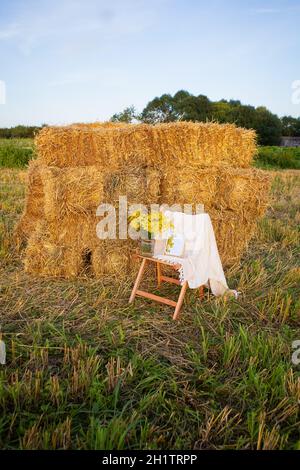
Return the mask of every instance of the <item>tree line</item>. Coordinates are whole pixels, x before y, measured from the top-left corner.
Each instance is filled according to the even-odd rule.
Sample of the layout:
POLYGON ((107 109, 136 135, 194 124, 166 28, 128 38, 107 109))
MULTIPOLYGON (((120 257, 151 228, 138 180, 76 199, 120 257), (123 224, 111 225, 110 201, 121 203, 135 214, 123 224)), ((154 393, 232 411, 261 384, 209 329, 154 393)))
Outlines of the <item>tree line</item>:
POLYGON ((211 101, 206 95, 200 95, 196 96, 182 89, 173 95, 167 93, 155 98, 148 103, 141 113, 137 113, 133 105, 120 112, 113 115, 110 121, 117 122, 142 122, 154 124, 181 120, 198 122, 215 121, 222 123, 234 123, 239 126, 256 130, 258 137, 258 143, 261 145, 279 145, 281 141, 281 136, 300 136, 300 117, 285 116, 280 118, 275 114, 271 113, 267 108, 262 106, 257 107, 242 104, 239 100, 229 100, 211 101))
MULTIPOLYGON (((239 126, 256 130, 258 137, 258 143, 261 145, 279 145, 281 141, 281 136, 289 136, 300 137, 300 117, 296 118, 289 116, 279 117, 275 114, 270 112, 266 107, 261 106, 257 107, 242 104, 240 100, 229 100, 211 101, 206 95, 200 95, 196 96, 184 90, 180 90, 172 96, 171 94, 164 94, 160 97, 156 97, 148 103, 141 113, 137 112, 134 106, 127 107, 122 111, 113 115, 110 121, 117 122, 141 122, 153 124, 165 122, 174 122, 180 120, 199 122, 214 121, 222 123, 234 123, 239 126)), ((0 138, 33 138, 36 133, 47 124, 40 126, 25 126, 21 125, 10 128, 0 128, 0 138)))
POLYGON ((0 138, 5 138, 9 139, 16 138, 33 138, 38 131, 44 126, 29 126, 19 125, 14 127, 8 128, 0 128, 0 138))

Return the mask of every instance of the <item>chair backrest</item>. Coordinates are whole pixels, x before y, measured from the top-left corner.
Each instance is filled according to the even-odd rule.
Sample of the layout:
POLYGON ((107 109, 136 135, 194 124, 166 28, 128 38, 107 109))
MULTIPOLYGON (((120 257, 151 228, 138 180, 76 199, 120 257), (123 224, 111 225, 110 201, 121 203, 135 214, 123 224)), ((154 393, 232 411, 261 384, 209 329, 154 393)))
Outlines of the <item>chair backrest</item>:
POLYGON ((155 241, 154 253, 180 257, 183 257, 187 251, 193 251, 195 248, 195 244, 197 241, 197 235, 200 230, 200 226, 203 225, 204 218, 208 215, 203 212, 195 214, 187 214, 183 212, 166 210, 163 212, 166 217, 173 222, 174 228, 170 234, 168 239, 155 241))

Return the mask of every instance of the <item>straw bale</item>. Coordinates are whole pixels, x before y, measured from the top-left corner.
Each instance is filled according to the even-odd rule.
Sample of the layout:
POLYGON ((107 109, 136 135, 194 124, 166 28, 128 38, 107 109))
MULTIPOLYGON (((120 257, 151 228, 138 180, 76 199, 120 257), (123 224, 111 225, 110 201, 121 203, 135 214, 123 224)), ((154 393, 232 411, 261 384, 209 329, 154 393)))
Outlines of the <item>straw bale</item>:
POLYGON ((84 215, 95 214, 98 206, 103 200, 103 196, 104 175, 103 171, 96 167, 92 166, 84 168, 80 167, 62 169, 57 167, 44 167, 41 172, 41 176, 44 187, 44 204, 45 216, 49 221, 63 218, 70 215, 80 214, 84 215))
POLYGON ((59 277, 64 277, 68 278, 76 276, 82 271, 83 265, 83 260, 82 253, 76 245, 68 246, 58 241, 56 244, 53 239, 53 235, 49 233, 49 228, 46 222, 38 222, 34 231, 30 237, 25 251, 24 264, 25 271, 37 275, 59 277))
POLYGON ((43 128, 36 138, 36 144, 40 160, 45 164, 62 167, 75 166, 98 165, 113 171, 118 169, 125 163, 139 162, 141 164, 147 164, 155 160, 155 155, 152 143, 152 127, 147 125, 141 124, 142 125, 102 126, 91 127, 83 126, 49 127, 43 128))
POLYGON ((119 171, 107 173, 104 188, 105 201, 116 205, 117 207, 120 196, 127 196, 128 204, 145 204, 158 203, 160 198, 160 191, 161 173, 157 168, 149 166, 137 166, 135 163, 130 165, 123 165, 119 171))
POLYGON ((224 267, 228 267, 238 262, 239 262, 241 256, 247 248, 249 242, 255 233, 257 220, 248 214, 244 214, 243 211, 216 210, 212 209, 209 213, 211 218, 221 259, 224 267))
POLYGON ((130 124, 120 125, 104 124, 74 125, 62 127, 46 127, 42 129, 35 139, 39 157, 44 164, 62 167, 72 166, 101 165, 101 167, 116 170, 123 164, 139 163, 140 165, 147 164, 172 166, 197 165, 212 167, 216 166, 249 167, 256 150, 255 132, 237 127, 233 124, 178 122, 172 123, 158 124, 154 126, 145 124, 130 124))
POLYGON ((36 161, 34 160, 30 162, 27 175, 27 185, 25 203, 24 211, 15 229, 15 235, 22 240, 27 240, 36 225, 44 216, 44 196, 43 183, 41 177, 42 166, 36 161))
MULTIPOLYGON (((24 262, 26 271, 35 274, 64 277, 72 277, 80 275, 84 273, 86 269, 87 254, 91 254, 96 250, 104 243, 108 246, 112 244, 115 246, 117 241, 100 240, 97 236, 96 230, 99 219, 96 215, 72 215, 59 220, 43 221, 37 224, 29 240, 25 251, 24 262)), ((124 241, 120 241, 124 254, 124 241)), ((110 248, 107 252, 111 252, 110 248)))
POLYGON ((179 167, 190 165, 213 167, 249 167, 256 152, 256 135, 254 131, 237 127, 233 124, 218 124, 213 122, 207 123, 178 122, 174 123, 167 123, 155 125, 153 133, 154 147, 156 152, 164 162, 167 167, 179 167))
POLYGON ((125 278, 129 275, 136 269, 131 260, 131 254, 136 245, 133 240, 102 240, 92 252, 92 269, 96 277, 100 277, 109 275, 115 277, 120 280, 125 278))
POLYGON ((109 129, 105 132, 111 134, 113 149, 109 149, 111 153, 114 152, 114 159, 116 162, 128 164, 151 165, 151 164, 160 163, 160 159, 153 145, 153 126, 145 124, 133 124, 115 129, 109 129))
POLYGON ((266 172, 254 169, 229 169, 226 171, 221 171, 218 180, 217 207, 220 209, 224 209, 241 212, 241 210, 256 218, 262 216, 268 203, 271 178, 266 172))
POLYGON ((82 273, 84 268, 83 259, 80 252, 71 247, 62 247, 51 244, 46 241, 45 242, 33 240, 30 238, 26 250, 24 261, 24 268, 26 272, 35 275, 70 278, 76 277, 82 273))
POLYGON ((62 167, 67 166, 80 166, 91 165, 95 163, 95 157, 92 150, 94 148, 92 135, 96 132, 92 130, 87 130, 70 126, 66 127, 44 127, 38 134, 35 139, 35 142, 39 157, 42 163, 51 166, 58 166, 62 167))
POLYGON ((89 215, 83 214, 85 215, 75 215, 67 216, 61 219, 57 219, 49 221, 44 220, 43 229, 45 233, 45 236, 50 243, 67 247, 71 247, 73 246, 82 251, 86 249, 91 249, 98 245, 99 241, 96 230, 99 219, 95 214, 89 215))
POLYGON ((68 246, 77 246, 81 251, 86 249, 91 250, 100 243, 96 231, 100 218, 93 214, 89 215, 67 217, 59 221, 53 221, 50 225, 50 230, 55 233, 58 234, 62 242, 68 246))
POLYGON ((192 167, 186 167, 182 169, 174 171, 174 168, 170 168, 165 171, 161 185, 161 202, 168 205, 177 204, 190 204, 201 203, 205 205, 205 209, 213 207, 218 190, 218 185, 219 171, 213 167, 212 169, 204 168, 196 169, 192 167))

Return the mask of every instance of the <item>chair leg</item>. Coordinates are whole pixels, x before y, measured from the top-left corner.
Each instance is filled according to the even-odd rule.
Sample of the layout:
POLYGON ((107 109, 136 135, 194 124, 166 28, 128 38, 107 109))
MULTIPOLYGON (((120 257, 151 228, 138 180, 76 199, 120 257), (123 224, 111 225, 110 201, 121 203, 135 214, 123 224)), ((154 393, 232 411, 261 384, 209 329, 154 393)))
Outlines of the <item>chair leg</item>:
POLYGON ((156 269, 157 271, 157 286, 159 287, 161 284, 161 267, 160 263, 157 263, 156 269))
POLYGON ((199 294, 200 300, 203 300, 204 296, 204 287, 203 285, 199 287, 199 294))
POLYGON ((145 268, 147 260, 147 259, 144 258, 142 261, 137 277, 133 288, 131 294, 129 301, 129 303, 132 303, 136 295, 136 291, 137 291, 143 275, 145 268))
POLYGON ((186 280, 182 286, 180 293, 175 310, 174 314, 173 315, 173 320, 177 320, 179 316, 182 305, 184 298, 188 285, 187 281, 186 280))

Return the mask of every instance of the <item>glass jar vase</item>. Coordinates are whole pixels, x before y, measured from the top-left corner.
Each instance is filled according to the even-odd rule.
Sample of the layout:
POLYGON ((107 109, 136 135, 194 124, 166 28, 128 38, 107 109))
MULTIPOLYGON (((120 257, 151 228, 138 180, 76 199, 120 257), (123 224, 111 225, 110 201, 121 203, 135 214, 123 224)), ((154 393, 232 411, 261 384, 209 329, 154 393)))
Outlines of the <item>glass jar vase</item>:
POLYGON ((146 238, 148 239, 141 238, 140 241, 140 247, 141 255, 143 256, 152 257, 154 254, 154 244, 155 240, 146 238))

